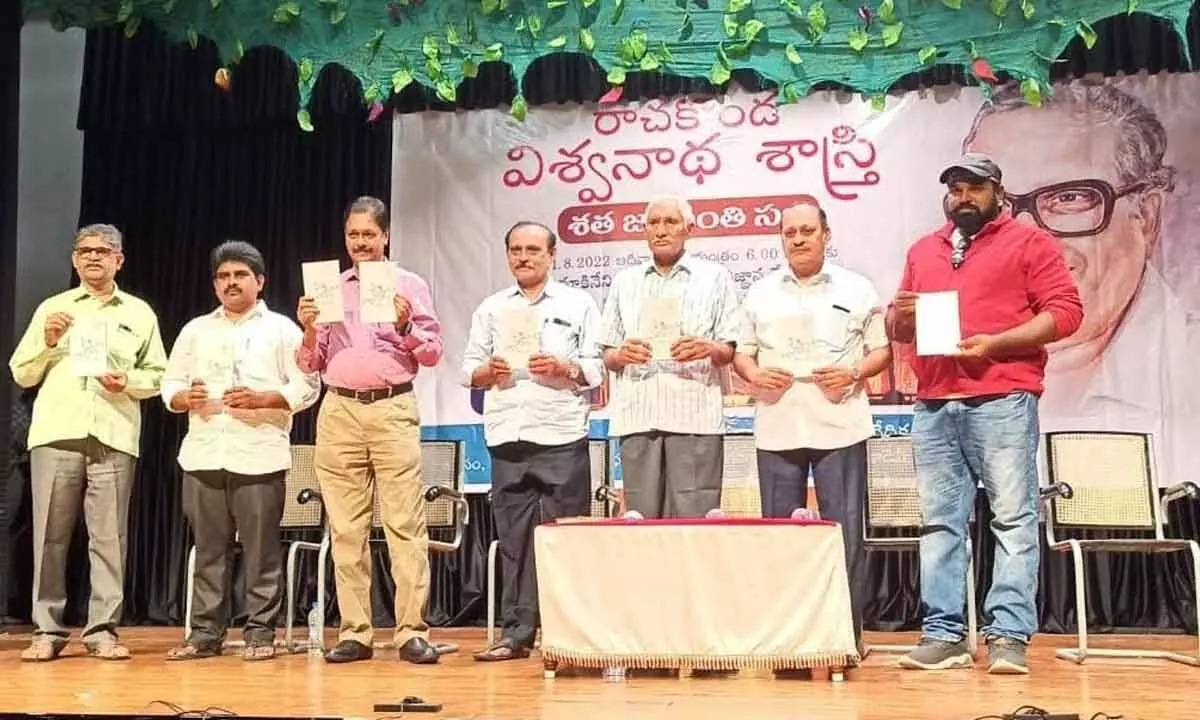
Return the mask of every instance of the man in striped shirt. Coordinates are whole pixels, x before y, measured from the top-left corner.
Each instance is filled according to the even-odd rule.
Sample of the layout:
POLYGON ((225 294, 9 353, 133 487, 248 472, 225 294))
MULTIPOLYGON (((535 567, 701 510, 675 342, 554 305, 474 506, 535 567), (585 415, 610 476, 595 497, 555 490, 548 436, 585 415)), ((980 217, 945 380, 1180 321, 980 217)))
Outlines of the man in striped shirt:
POLYGON ((695 518, 720 505, 722 480, 724 420, 719 368, 732 362, 739 329, 736 314, 738 303, 734 281, 727 268, 685 252, 685 244, 696 223, 690 204, 680 198, 666 197, 649 202, 645 214, 645 229, 652 260, 623 270, 615 277, 603 311, 601 339, 605 364, 616 376, 616 391, 609 433, 619 438, 626 506, 648 518, 671 517, 695 518))

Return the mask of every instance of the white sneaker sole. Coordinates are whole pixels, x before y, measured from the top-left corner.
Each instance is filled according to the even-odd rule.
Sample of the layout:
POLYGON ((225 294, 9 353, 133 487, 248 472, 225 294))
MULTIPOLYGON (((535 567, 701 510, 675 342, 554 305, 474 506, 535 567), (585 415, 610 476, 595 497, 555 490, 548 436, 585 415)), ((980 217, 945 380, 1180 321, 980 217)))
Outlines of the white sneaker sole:
POLYGON ((970 654, 965 653, 948 657, 937 663, 922 663, 908 656, 902 657, 898 662, 899 667, 907 669, 924 670, 944 670, 966 668, 973 666, 973 659, 970 654))
POLYGON ((992 663, 988 669, 988 674, 1013 675, 1025 675, 1029 674, 1029 670, 1027 666, 1021 665, 1003 660, 999 660, 992 663))

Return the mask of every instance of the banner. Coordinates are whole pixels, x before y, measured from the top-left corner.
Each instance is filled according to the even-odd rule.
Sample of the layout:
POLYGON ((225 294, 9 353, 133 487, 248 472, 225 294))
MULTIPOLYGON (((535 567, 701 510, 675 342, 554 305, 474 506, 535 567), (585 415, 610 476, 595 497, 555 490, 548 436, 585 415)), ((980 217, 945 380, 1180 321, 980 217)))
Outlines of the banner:
MULTIPOLYGON (((1018 219, 1041 225, 1058 236, 1084 301, 1085 322, 1077 334, 1053 346, 1041 411, 1042 430, 1128 430, 1153 433, 1160 485, 1191 479, 1184 454, 1188 440, 1200 436, 1200 385, 1190 377, 1197 355, 1200 300, 1200 193, 1194 188, 1200 161, 1200 74, 1084 80, 1057 85, 1041 109, 1029 107, 1014 88, 999 88, 987 102, 976 88, 926 90, 889 98, 886 110, 875 112, 862 99, 826 92, 780 108, 772 95, 741 92, 708 99, 673 99, 618 106, 536 107, 521 124, 502 110, 398 115, 395 120, 392 226, 392 258, 429 281, 444 330, 447 354, 437 369, 423 369, 417 383, 425 438, 466 440, 468 490, 481 491, 489 487, 490 463, 481 426, 482 395, 460 385, 460 367, 472 313, 485 296, 513 283, 505 259, 503 234, 517 220, 535 220, 555 228, 559 237, 554 277, 591 292, 601 306, 615 273, 649 258, 641 220, 645 204, 660 194, 680 195, 692 202, 698 225, 689 250, 728 266, 741 290, 781 264, 780 211, 801 196, 814 196, 828 213, 832 235, 828 259, 870 278, 885 299, 895 292, 910 244, 945 221, 938 172, 967 149, 989 153, 999 164, 1018 219)), ((908 433, 915 380, 902 357, 869 387, 879 435, 908 433)), ((752 431, 753 404, 732 378, 726 383, 727 425, 732 434, 752 431)), ((606 438, 608 385, 593 393, 592 438, 606 438)))

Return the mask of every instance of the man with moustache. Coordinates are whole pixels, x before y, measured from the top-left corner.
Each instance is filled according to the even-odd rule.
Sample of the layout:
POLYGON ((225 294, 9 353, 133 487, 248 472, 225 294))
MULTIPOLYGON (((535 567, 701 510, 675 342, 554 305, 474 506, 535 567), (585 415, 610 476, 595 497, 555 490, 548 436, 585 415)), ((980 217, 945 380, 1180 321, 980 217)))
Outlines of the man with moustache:
POLYGON ((122 614, 129 503, 140 442, 142 400, 157 396, 166 361, 156 315, 147 303, 118 288, 114 278, 124 262, 122 233, 113 225, 99 224, 81 228, 74 241, 73 264, 82 284, 41 302, 9 363, 14 380, 24 389, 42 385, 34 405, 29 437, 34 535, 33 638, 21 660, 37 662, 57 659, 68 642, 69 632, 62 622, 66 603, 66 560, 81 505, 88 530, 91 598, 82 640, 90 656, 105 660, 128 660, 131 652, 119 642, 117 627, 122 614), (71 354, 72 343, 94 340, 102 335, 108 371, 95 377, 89 368, 76 367, 71 354))
POLYGON ((484 410, 485 437, 492 459, 492 507, 497 530, 503 575, 502 619, 504 630, 500 640, 474 657, 481 661, 500 661, 528 657, 539 624, 537 586, 532 538, 535 526, 560 518, 587 514, 590 505, 589 406, 587 391, 601 384, 604 372, 596 343, 600 311, 590 294, 551 279, 557 238, 545 225, 523 220, 512 227, 505 236, 507 263, 517 283, 486 298, 474 313, 461 369, 467 386, 486 390, 484 410), (537 352, 529 356, 509 347, 522 319, 527 327, 532 317, 540 333, 537 352))
POLYGON ((787 264, 752 284, 742 304, 742 330, 733 364, 734 370, 756 390, 755 438, 763 517, 787 518, 795 508, 806 506, 809 473, 813 475, 821 515, 841 525, 851 594, 852 619, 860 655, 866 654, 862 642, 862 612, 867 590, 863 522, 867 463, 866 440, 875 433, 864 381, 886 370, 892 358, 878 294, 869 279, 825 260, 825 251, 831 235, 825 211, 810 197, 782 211, 780 232, 787 264))
POLYGON ((305 334, 296 359, 302 372, 320 372, 327 389, 318 414, 315 465, 329 522, 341 623, 338 644, 325 655, 328 662, 341 663, 370 659, 374 654, 371 597, 371 559, 368 545, 374 496, 378 495, 395 587, 395 639, 400 659, 419 664, 438 662, 439 653, 428 641, 428 628, 423 615, 429 591, 430 570, 421 476, 420 416, 412 384, 420 366, 434 367, 443 355, 443 338, 428 286, 422 278, 396 266, 395 324, 364 323, 359 317, 358 263, 384 260, 388 240, 389 211, 380 199, 365 196, 350 203, 344 217, 345 244, 354 266, 342 274, 343 321, 317 326, 319 310, 314 298, 301 297, 297 313, 305 334))
POLYGON ((1200 425, 1200 386, 1193 381, 1193 361, 1200 349, 1200 334, 1189 324, 1184 300, 1170 288, 1152 258, 1160 246, 1165 208, 1174 186, 1175 169, 1165 162, 1169 137, 1155 113, 1111 82, 1081 79, 1057 86, 1038 109, 1027 104, 1016 85, 1001 88, 980 111, 963 145, 969 150, 989 153, 1006 167, 1007 197, 1014 217, 1048 231, 1059 240, 1082 299, 1086 317, 1077 332, 1048 346, 1047 387, 1039 405, 1044 430, 1116 429, 1153 433, 1161 472, 1169 484, 1190 478, 1189 440, 1200 425))
POLYGON ((1036 594, 1038 575, 1038 397, 1042 394, 1047 345, 1075 333, 1084 318, 1079 294, 1056 240, 1042 229, 1019 223, 1001 208, 1006 200, 1000 168, 988 157, 969 153, 943 171, 939 180, 946 185, 951 222, 911 246, 903 276, 888 321, 891 337, 900 342, 913 342, 917 323, 916 298, 921 293, 957 291, 963 340, 954 356, 914 355, 912 365, 918 384, 912 432, 924 527, 920 542, 921 593, 926 612, 920 646, 899 661, 902 667, 927 670, 966 667, 973 663, 963 632, 967 525, 978 482, 983 483, 993 515, 991 530, 996 539, 993 579, 984 604, 990 673, 1027 673, 1026 649, 1037 629, 1036 594))
POLYGON ((732 362, 738 334, 736 286, 728 269, 686 252, 685 244, 696 223, 690 204, 677 197, 662 197, 648 203, 644 218, 651 260, 621 271, 614 278, 604 308, 600 342, 606 367, 616 374, 615 404, 610 422, 610 433, 620 438, 620 453, 626 507, 648 518, 697 518, 720 506, 722 490, 724 417, 719 368, 732 362), (670 346, 669 357, 655 358, 642 318, 651 302, 660 298, 679 302, 678 337, 670 346))
POLYGON ((301 372, 294 361, 302 333, 293 321, 269 309, 259 297, 265 282, 265 264, 259 250, 246 242, 228 241, 217 247, 211 257, 214 290, 221 306, 186 323, 173 346, 162 385, 162 397, 169 411, 188 414, 188 429, 177 458, 183 474, 182 505, 193 532, 196 559, 190 637, 168 653, 168 660, 189 660, 220 655, 230 622, 228 566, 235 539, 241 543, 245 574, 244 661, 273 659, 276 620, 282 605, 282 548, 278 533, 285 502, 285 476, 291 465, 290 433, 293 415, 313 405, 319 395, 319 377, 301 372))

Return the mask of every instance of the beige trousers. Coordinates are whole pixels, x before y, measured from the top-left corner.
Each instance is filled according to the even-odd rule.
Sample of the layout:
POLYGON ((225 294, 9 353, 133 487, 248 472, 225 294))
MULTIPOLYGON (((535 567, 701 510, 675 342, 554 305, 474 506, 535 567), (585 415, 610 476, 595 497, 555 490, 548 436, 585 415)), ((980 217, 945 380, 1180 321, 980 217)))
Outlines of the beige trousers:
POLYGON ((63 441, 33 448, 31 454, 34 565, 32 617, 36 634, 56 635, 64 640, 70 635, 63 622, 67 599, 66 570, 68 554, 81 506, 87 528, 91 586, 87 622, 82 634, 83 643, 91 646, 118 641, 117 627, 123 612, 128 516, 136 460, 131 456, 107 447, 93 437, 82 440, 63 441))
POLYGON ((371 557, 369 547, 374 501, 378 495, 382 527, 387 543, 395 592, 395 641, 399 646, 414 637, 427 637, 428 631, 423 614, 429 591, 430 567, 422 488, 419 413, 416 397, 409 393, 367 404, 328 391, 319 409, 315 463, 330 527, 337 596, 341 619, 338 641, 353 640, 370 646, 373 641, 371 594, 371 557))

